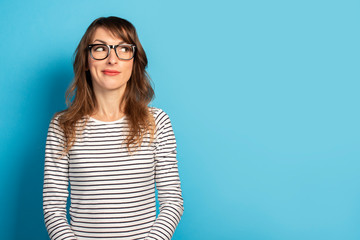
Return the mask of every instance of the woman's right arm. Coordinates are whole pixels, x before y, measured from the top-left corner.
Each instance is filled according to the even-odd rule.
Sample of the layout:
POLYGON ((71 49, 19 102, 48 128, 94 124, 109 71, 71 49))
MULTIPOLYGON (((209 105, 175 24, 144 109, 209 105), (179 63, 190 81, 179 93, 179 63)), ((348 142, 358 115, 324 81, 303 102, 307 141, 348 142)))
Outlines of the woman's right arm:
POLYGON ((77 239, 68 222, 66 215, 67 215, 66 206, 68 194, 68 159, 69 161, 68 154, 60 158, 63 147, 64 139, 64 135, 62 130, 58 124, 58 118, 56 117, 51 120, 48 130, 45 151, 44 181, 43 190, 43 209, 45 225, 51 240, 75 240, 77 239))

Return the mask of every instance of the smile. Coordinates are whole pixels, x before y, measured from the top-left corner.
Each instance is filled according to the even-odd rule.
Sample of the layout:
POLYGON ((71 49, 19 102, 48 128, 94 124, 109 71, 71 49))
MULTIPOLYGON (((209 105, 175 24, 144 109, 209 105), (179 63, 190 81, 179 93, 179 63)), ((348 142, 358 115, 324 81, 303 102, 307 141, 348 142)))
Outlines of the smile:
POLYGON ((115 70, 111 70, 105 69, 107 70, 101 71, 106 75, 114 76, 119 74, 120 72, 115 70))

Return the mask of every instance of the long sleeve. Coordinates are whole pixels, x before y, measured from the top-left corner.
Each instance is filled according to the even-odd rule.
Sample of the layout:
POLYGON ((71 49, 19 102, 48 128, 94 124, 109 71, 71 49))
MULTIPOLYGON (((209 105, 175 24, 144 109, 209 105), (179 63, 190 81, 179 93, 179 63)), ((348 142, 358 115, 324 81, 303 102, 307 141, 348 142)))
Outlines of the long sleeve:
POLYGON ((51 240, 76 240, 75 235, 67 221, 66 214, 66 206, 68 194, 68 154, 60 158, 61 154, 60 153, 63 148, 64 136, 63 132, 59 125, 58 126, 57 118, 53 118, 50 123, 47 136, 45 151, 44 183, 43 188, 43 209, 45 225, 51 240))
POLYGON ((160 206, 160 212, 146 239, 152 240, 154 239, 158 240, 162 239, 169 240, 171 239, 179 222, 184 210, 181 186, 179 175, 176 155, 177 153, 176 148, 177 146, 175 137, 169 116, 165 112, 161 110, 155 119, 157 124, 155 159, 156 164, 155 175, 156 187, 158 191, 158 198, 160 206))

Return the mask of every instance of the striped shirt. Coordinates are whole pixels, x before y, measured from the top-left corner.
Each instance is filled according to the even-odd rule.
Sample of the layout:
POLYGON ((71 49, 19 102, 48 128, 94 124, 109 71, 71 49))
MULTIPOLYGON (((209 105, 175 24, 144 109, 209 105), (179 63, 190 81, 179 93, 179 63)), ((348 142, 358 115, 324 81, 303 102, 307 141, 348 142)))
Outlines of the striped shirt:
POLYGON ((90 117, 88 122, 82 132, 77 130, 75 143, 67 155, 60 158, 60 152, 63 148, 64 134, 58 123, 58 116, 51 120, 48 130, 45 151, 45 158, 43 196, 43 208, 45 225, 51 240, 57 240, 120 239, 125 240, 144 239, 148 240, 159 239, 171 239, 184 211, 182 194, 176 155, 176 141, 169 116, 161 108, 149 107, 155 118, 156 129, 154 141, 150 144, 150 135, 146 134, 140 147, 133 155, 129 154, 124 141, 129 131, 126 116, 116 121, 108 122, 100 121, 90 117), (70 216, 70 225, 66 217, 66 206, 69 182, 71 203, 69 212, 70 216), (158 198, 160 206, 157 218, 156 211, 155 186, 158 192, 158 198))

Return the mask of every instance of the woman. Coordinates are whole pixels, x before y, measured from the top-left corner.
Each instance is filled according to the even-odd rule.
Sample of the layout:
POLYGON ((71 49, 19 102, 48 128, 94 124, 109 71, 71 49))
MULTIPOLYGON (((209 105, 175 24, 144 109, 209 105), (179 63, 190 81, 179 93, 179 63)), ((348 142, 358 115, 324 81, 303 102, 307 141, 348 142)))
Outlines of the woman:
POLYGON ((134 26, 126 20, 115 17, 97 18, 88 28, 75 51, 74 68, 75 78, 67 93, 67 109, 54 115, 49 126, 46 144, 43 195, 44 221, 51 240, 70 239, 171 239, 184 211, 182 194, 176 156, 176 141, 169 116, 161 109, 148 106, 153 97, 154 93, 145 70, 147 63, 146 55, 140 43, 134 26), (71 192, 70 225, 67 221, 66 203, 68 195, 68 184, 69 180, 71 192), (156 218, 155 181, 160 205, 160 213, 156 218))

